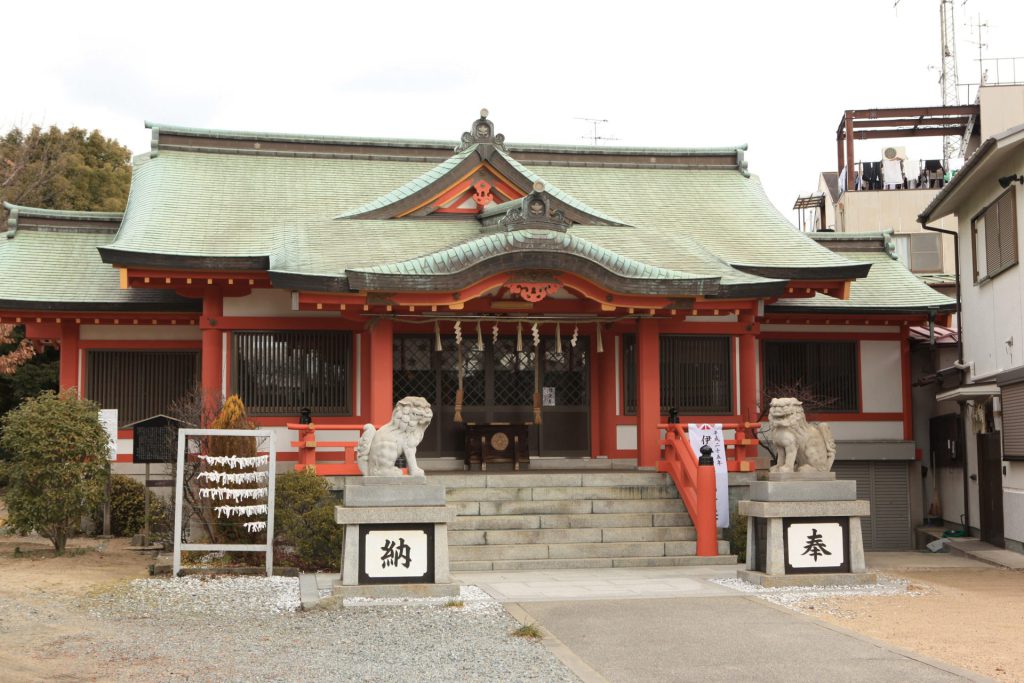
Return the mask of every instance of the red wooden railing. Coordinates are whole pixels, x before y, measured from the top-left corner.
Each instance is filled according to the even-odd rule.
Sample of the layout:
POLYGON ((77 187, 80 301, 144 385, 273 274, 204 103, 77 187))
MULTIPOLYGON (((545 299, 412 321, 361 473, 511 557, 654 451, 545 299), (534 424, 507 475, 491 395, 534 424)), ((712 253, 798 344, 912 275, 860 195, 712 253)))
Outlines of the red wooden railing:
MULTIPOLYGON (((671 476, 693 522, 697 533, 697 556, 717 556, 716 499, 716 482, 714 465, 698 465, 698 456, 691 447, 685 424, 660 424, 659 428, 665 431, 665 436, 661 441, 662 447, 661 458, 658 462, 658 471, 667 473, 671 476)), ((725 440, 728 471, 754 471, 758 441, 752 436, 761 423, 722 423, 723 430, 735 430, 735 438, 725 440)))
POLYGON ((295 470, 313 469, 316 474, 329 476, 350 475, 357 475, 361 474, 357 464, 355 448, 357 441, 316 441, 316 430, 334 430, 354 431, 357 435, 361 433, 363 425, 346 424, 288 423, 287 427, 298 432, 298 440, 290 442, 292 446, 298 449, 298 462, 295 470), (325 458, 343 458, 343 461, 319 462, 317 448, 340 448, 342 451, 325 452, 318 454, 325 458))
POLYGON ((697 458, 690 445, 684 426, 680 424, 658 425, 666 431, 663 441, 663 457, 658 463, 658 471, 667 473, 671 476, 693 522, 697 533, 697 556, 717 557, 716 503, 716 486, 714 465, 699 466, 697 458))

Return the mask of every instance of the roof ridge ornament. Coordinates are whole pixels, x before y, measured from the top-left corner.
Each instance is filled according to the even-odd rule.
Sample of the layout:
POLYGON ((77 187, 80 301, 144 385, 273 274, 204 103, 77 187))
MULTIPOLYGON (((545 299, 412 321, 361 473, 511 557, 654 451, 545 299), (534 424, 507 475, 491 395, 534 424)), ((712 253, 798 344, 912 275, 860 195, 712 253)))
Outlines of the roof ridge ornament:
POLYGON ((544 183, 538 179, 533 185, 533 191, 508 210, 497 222, 499 229, 509 232, 525 228, 536 228, 549 229, 561 232, 567 231, 572 224, 563 211, 552 206, 551 195, 546 192, 544 183))
POLYGON ((462 153, 475 144, 491 144, 501 152, 508 153, 504 145, 505 138, 503 134, 494 135, 494 125, 487 117, 489 113, 487 109, 483 107, 480 111, 480 117, 472 125, 471 130, 462 134, 461 142, 454 150, 456 154, 462 153))

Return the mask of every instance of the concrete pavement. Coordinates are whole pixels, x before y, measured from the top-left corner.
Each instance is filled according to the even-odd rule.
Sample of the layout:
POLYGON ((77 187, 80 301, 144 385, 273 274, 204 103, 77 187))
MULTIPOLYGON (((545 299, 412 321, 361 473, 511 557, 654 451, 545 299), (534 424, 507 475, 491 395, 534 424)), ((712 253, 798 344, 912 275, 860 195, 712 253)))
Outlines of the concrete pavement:
MULTIPOLYGON (((456 581, 479 586, 501 602, 521 621, 538 623, 546 633, 545 644, 585 681, 928 681, 990 680, 845 630, 709 581, 714 578, 735 578, 735 567, 657 567, 653 568, 452 573, 456 581)), ((867 566, 877 570, 967 567, 985 567, 973 560, 948 554, 900 553, 868 553, 867 566)))

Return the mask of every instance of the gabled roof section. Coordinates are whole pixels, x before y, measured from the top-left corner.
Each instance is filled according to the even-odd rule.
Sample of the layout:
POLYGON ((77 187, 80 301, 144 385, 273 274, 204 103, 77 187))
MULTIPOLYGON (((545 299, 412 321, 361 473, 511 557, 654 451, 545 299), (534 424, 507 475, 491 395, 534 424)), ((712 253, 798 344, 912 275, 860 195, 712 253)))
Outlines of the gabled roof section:
POLYGON ((1020 153, 1018 148, 1024 144, 1024 123, 1002 131, 985 140, 953 178, 932 200, 918 217, 918 221, 923 225, 931 221, 937 220, 956 211, 960 204, 959 199, 967 195, 981 180, 979 169, 986 167, 993 167, 1012 155, 1020 153))
POLYGON ((709 295, 717 292, 720 278, 707 278, 649 265, 617 254, 578 237, 553 230, 522 229, 512 232, 500 232, 480 237, 463 244, 429 255, 400 262, 347 271, 349 285, 354 289, 370 291, 400 290, 404 291, 460 289, 495 273, 517 269, 564 270, 598 281, 616 291, 624 293, 662 295, 709 295))
POLYGON ((20 206, 5 203, 4 208, 9 212, 7 239, 0 237, 0 310, 39 311, 45 310, 82 311, 106 311, 189 312, 199 310, 202 303, 197 299, 184 299, 170 290, 121 289, 118 271, 102 263, 96 249, 112 241, 121 217, 119 213, 63 211, 20 206))
POLYGON ((936 291, 908 270, 895 256, 890 232, 877 233, 812 233, 810 237, 824 246, 870 268, 867 276, 851 282, 849 299, 843 300, 819 294, 805 299, 781 299, 767 307, 769 311, 815 312, 912 313, 953 312, 957 306, 954 300, 936 291))
POLYGON ((14 238, 19 228, 61 229, 65 232, 93 232, 111 234, 115 234, 123 216, 122 212, 96 212, 57 210, 23 206, 3 202, 3 207, 7 213, 7 238, 14 238))
MULTIPOLYGON (((516 199, 527 194, 540 183, 549 195, 558 203, 567 219, 574 224, 586 224, 619 226, 623 223, 590 207, 585 203, 545 181, 538 175, 512 158, 505 147, 503 134, 494 135, 494 127, 484 108, 469 132, 463 134, 461 143, 455 150, 455 154, 425 173, 384 195, 339 215, 338 219, 387 219, 428 215, 436 209, 438 200, 455 187, 482 172, 497 178, 518 192, 516 199)), ((480 211, 487 211, 486 206, 481 206, 480 211)))

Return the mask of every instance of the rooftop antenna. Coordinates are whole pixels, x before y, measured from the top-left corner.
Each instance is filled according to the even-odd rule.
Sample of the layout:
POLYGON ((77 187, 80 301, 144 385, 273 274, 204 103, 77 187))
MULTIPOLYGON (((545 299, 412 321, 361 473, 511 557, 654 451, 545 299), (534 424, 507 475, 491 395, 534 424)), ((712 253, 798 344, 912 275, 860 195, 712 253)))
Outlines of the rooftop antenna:
POLYGON ((978 14, 976 22, 968 24, 970 28, 977 30, 977 40, 969 40, 970 43, 977 45, 978 49, 979 86, 985 84, 986 76, 984 69, 983 54, 983 49, 988 47, 987 43, 983 42, 982 31, 990 26, 986 22, 982 22, 980 14, 978 14))
MULTIPOLYGON (((955 38, 954 0, 940 0, 941 52, 942 57, 940 82, 943 106, 959 106, 958 80, 955 38)), ((948 163, 949 159, 961 156, 961 142, 957 137, 947 136, 943 138, 943 151, 944 161, 948 163)))
POLYGON ((609 122, 609 120, 584 117, 573 117, 577 120, 586 121, 593 126, 593 131, 591 135, 580 136, 580 139, 586 140, 590 140, 593 145, 597 146, 600 141, 612 141, 620 139, 618 138, 599 135, 598 128, 599 124, 605 124, 609 122))

